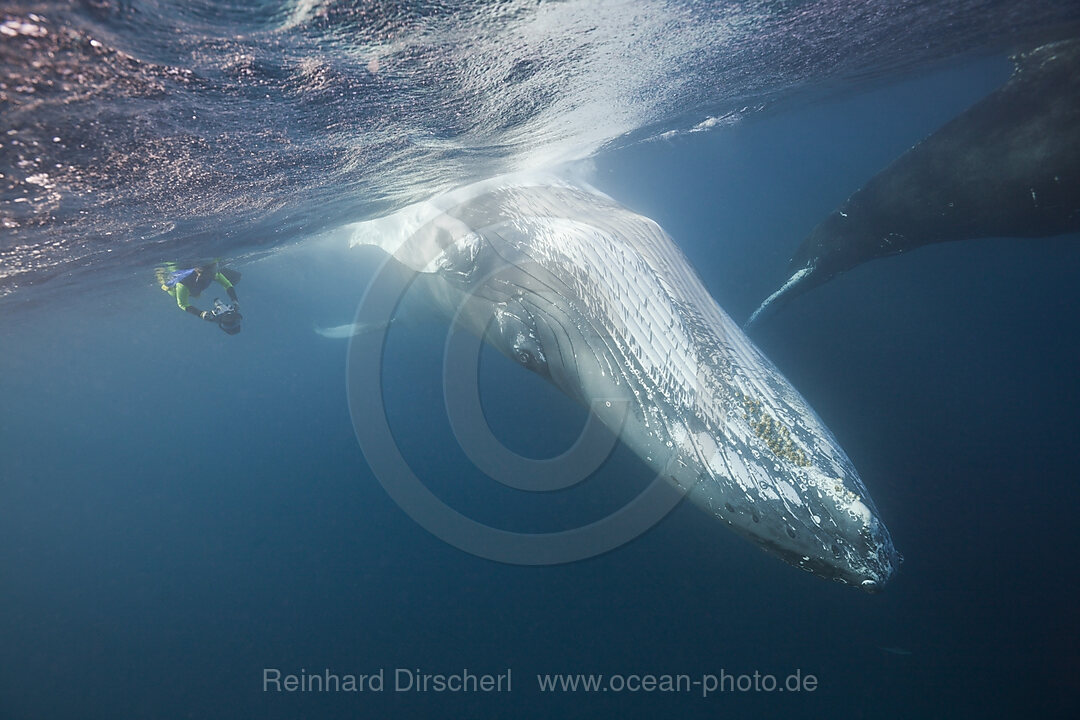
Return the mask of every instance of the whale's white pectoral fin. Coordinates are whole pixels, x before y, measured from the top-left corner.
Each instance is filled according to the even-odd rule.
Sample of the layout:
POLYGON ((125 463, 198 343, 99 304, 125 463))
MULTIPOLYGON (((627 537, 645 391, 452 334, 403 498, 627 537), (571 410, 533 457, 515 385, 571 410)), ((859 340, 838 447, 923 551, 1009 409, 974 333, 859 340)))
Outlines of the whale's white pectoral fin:
POLYGON ((805 280, 811 273, 813 268, 809 266, 801 269, 793 274, 780 288, 765 299, 761 304, 750 316, 743 326, 744 329, 748 329, 754 325, 772 305, 782 297, 789 294, 793 289, 805 280))
POLYGON ((330 327, 318 327, 314 328, 315 333, 323 337, 330 339, 347 339, 370 332, 384 330, 388 324, 366 323, 351 323, 330 327))

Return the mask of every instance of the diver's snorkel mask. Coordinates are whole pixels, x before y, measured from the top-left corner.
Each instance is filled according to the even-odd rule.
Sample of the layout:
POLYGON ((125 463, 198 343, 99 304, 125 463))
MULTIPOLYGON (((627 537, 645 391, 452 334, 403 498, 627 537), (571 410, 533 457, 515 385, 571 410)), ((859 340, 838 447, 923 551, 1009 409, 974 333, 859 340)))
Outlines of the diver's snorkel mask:
POLYGON ((220 329, 227 334, 232 335, 238 334, 242 328, 242 316, 234 305, 224 303, 219 299, 215 298, 213 306, 213 315, 220 329))

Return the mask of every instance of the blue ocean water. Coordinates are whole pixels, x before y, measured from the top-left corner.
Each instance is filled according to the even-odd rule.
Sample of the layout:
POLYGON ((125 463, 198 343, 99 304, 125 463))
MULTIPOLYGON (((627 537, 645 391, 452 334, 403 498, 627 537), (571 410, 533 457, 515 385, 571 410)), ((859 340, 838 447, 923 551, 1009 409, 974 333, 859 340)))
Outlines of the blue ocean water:
MULTIPOLYGON (((142 190, 156 181, 143 158, 122 181, 86 185, 49 215, 20 215, 3 244, 8 294, 0 308, 0 717, 769 717, 1070 716, 1077 706, 1078 588, 1075 457, 1078 426, 1077 237, 940 244, 865 265, 806 295, 753 331, 752 337, 818 411, 859 468, 906 561, 885 591, 872 597, 792 570, 684 503, 645 535, 603 556, 551 568, 503 565, 466 554, 429 535, 394 504, 369 469, 353 432, 346 392, 346 343, 317 336, 315 328, 348 323, 381 259, 376 252, 309 231, 385 209, 454 183, 431 168, 467 167, 469 179, 513 167, 521 153, 487 150, 472 168, 463 145, 426 155, 383 157, 394 192, 368 191, 369 175, 330 163, 340 185, 319 174, 322 161, 276 157, 220 181, 230 201, 213 204, 215 183, 155 186, 175 207, 142 190), (178 310, 152 280, 155 262, 210 254, 238 254, 245 330, 232 338, 178 310), (814 674, 816 690, 796 693, 539 692, 541 673, 718 674, 814 674), (511 693, 265 692, 263 670, 346 674, 414 667, 432 673, 513 673, 511 693), (291 178, 295 204, 247 205, 273 178, 291 178), (125 205, 175 227, 139 240, 142 217, 123 225, 125 205), (82 208, 109 214, 108 222, 67 228, 64 214, 82 208), (64 245, 83 232, 85 252, 64 245)), ((741 320, 782 280, 788 256, 814 225, 896 155, 1003 82, 1011 71, 1002 43, 900 65, 891 59, 859 82, 813 81, 761 112, 737 113, 707 132, 646 132, 587 155, 594 185, 661 224, 675 239, 720 305, 741 320)), ((391 332, 384 389, 390 425, 408 460, 442 498, 485 522, 534 531, 576 525, 616 507, 651 479, 644 464, 621 446, 589 486, 538 501, 492 486, 464 458, 445 417, 441 371, 446 324, 422 318, 391 332)), ((553 455, 573 441, 586 413, 544 382, 491 350, 481 358, 484 409, 506 445, 531 456, 553 455)), ((79 5, 101 37, 135 45, 124 24, 152 5, 79 5)), ((333 25, 334 3, 311 3, 315 16, 284 52, 328 51, 316 28, 333 25)), ((399 6, 398 27, 438 34, 441 5, 399 6)), ((682 131, 700 120, 678 94, 651 123, 682 131)), ((204 34, 187 44, 213 56, 211 10, 195 3, 183 21, 204 34)), ((432 135, 460 139, 444 117, 420 115, 432 135)), ((283 23, 273 5, 256 19, 238 4, 236 23, 283 23)), ((36 127, 22 106, 3 121, 22 132, 36 127)), ((162 162, 217 162, 173 147, 162 162)), ((212 113, 219 98, 211 89, 193 94, 212 113)), ((722 118, 729 94, 719 94, 706 114, 722 118)), ((259 127, 296 132, 297 124, 266 119, 259 127)), ((147 111, 176 97, 166 91, 145 101, 147 111)), ((41 129, 65 115, 45 104, 41 129)), ((140 56, 165 68, 177 58, 140 56)), ((26 182, 3 196, 8 210, 26 182)))

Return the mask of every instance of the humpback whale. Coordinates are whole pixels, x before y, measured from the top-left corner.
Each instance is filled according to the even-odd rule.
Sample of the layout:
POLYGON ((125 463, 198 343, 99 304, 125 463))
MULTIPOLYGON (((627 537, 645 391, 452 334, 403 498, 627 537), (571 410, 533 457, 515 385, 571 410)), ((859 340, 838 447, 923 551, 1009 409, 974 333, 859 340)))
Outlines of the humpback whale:
POLYGON ((421 277, 431 302, 447 317, 592 409, 649 467, 718 520, 771 553, 808 572, 869 591, 880 589, 897 568, 900 558, 857 470, 812 408, 711 297, 675 244, 656 222, 631 211, 596 190, 547 179, 540 185, 518 179, 465 190, 454 199, 431 202, 430 207, 350 226, 352 245, 376 245, 393 257, 388 261, 421 277))
POLYGON ((868 260, 904 252, 931 243, 988 237, 1044 238, 1080 230, 1080 40, 1065 40, 1014 56, 1014 72, 1005 84, 913 147, 865 184, 812 231, 790 260, 788 280, 751 315, 748 326, 784 302, 868 260))

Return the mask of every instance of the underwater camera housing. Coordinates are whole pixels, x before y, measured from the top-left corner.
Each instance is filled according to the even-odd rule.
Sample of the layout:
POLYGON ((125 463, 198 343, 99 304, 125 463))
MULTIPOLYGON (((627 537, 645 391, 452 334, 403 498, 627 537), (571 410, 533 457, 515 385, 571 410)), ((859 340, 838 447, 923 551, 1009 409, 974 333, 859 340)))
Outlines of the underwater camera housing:
POLYGON ((227 334, 232 335, 238 334, 242 328, 242 316, 234 304, 226 304, 216 297, 213 302, 213 315, 220 329, 227 334))

